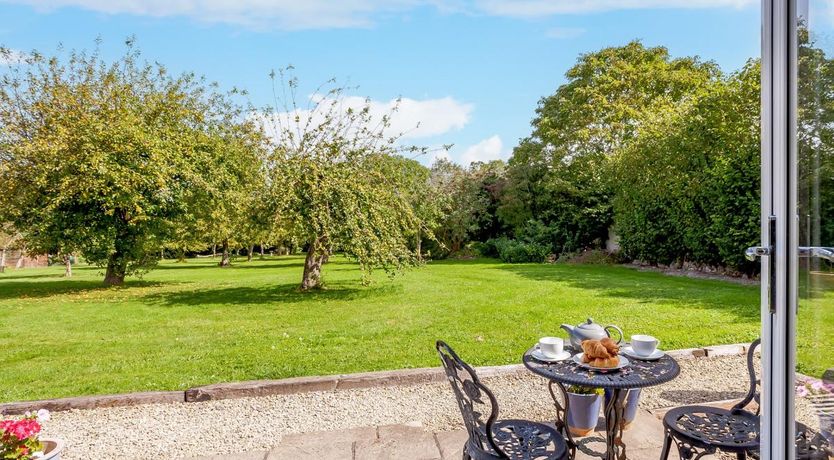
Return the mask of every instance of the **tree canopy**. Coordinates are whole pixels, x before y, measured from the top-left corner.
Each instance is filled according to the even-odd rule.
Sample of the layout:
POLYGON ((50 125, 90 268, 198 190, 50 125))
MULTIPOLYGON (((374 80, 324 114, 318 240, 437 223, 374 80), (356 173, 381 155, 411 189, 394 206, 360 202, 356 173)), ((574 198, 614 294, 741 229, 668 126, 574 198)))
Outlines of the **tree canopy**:
POLYGON ((29 247, 36 251, 66 253, 81 251, 89 262, 106 268, 105 283, 122 284, 126 275, 146 270, 156 263, 160 248, 175 235, 177 226, 195 210, 213 180, 217 158, 229 153, 230 125, 225 98, 202 79, 190 73, 172 77, 162 65, 145 63, 129 39, 125 55, 113 63, 106 62, 96 53, 70 52, 67 58, 30 54, 23 65, 13 67, 0 78, 0 206, 5 217, 24 233, 29 247))

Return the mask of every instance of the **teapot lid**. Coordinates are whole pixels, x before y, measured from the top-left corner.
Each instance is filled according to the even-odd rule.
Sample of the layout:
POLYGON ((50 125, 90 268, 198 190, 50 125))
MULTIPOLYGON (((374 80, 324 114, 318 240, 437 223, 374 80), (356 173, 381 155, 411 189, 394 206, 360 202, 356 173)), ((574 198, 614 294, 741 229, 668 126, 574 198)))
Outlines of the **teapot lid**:
POLYGON ((588 318, 585 323, 579 324, 577 328, 588 331, 602 331, 604 330, 602 326, 598 324, 594 323, 592 318, 588 318))

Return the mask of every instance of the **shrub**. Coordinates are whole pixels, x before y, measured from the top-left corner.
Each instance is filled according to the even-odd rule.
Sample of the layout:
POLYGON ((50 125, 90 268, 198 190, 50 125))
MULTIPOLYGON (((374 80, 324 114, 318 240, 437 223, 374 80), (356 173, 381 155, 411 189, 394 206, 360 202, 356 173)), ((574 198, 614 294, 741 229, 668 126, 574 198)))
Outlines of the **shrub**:
POLYGON ((548 246, 534 242, 525 242, 503 237, 489 240, 484 245, 485 251, 491 251, 494 247, 494 251, 501 260, 506 263, 517 263, 536 262, 540 263, 545 261, 550 253, 550 249, 548 246))

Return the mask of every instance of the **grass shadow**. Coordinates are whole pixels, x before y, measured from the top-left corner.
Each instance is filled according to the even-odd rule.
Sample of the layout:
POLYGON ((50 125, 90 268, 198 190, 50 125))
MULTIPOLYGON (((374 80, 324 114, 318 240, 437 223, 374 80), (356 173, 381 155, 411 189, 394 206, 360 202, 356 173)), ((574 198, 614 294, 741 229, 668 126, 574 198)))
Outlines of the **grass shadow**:
POLYGON ((206 289, 155 293, 144 296, 142 300, 148 303, 168 307, 219 305, 260 305, 274 303, 291 303, 325 301, 352 301, 390 294, 396 287, 389 284, 385 285, 365 287, 332 286, 325 289, 303 292, 299 290, 297 283, 255 287, 233 287, 204 290, 206 289))
POLYGON ((635 304, 658 302, 684 305, 688 307, 717 309, 730 313, 743 320, 758 321, 760 317, 758 294, 758 286, 742 285, 723 281, 670 276, 659 273, 641 271, 621 266, 588 265, 534 264, 506 264, 495 268, 510 272, 521 277, 537 281, 546 281, 564 283, 571 287, 593 291, 602 296, 632 300, 635 304), (744 305, 745 296, 750 298, 750 305, 744 305))
POLYGON ((119 289, 127 289, 137 287, 153 287, 167 284, 162 282, 139 280, 126 281, 123 286, 115 287, 105 286, 101 280, 76 280, 60 278, 52 281, 27 282, 23 281, 0 281, 0 300, 15 299, 42 298, 59 295, 96 292, 119 289))

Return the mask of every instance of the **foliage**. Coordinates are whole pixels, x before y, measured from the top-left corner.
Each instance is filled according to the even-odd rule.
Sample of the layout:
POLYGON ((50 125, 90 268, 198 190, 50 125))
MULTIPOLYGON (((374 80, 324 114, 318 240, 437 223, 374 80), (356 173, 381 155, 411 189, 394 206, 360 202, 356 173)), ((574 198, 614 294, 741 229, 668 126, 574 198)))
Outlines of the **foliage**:
POLYGON ((704 63, 695 58, 672 59, 664 47, 647 48, 637 41, 624 46, 608 48, 581 56, 576 65, 566 73, 567 81, 552 95, 541 100, 532 123, 533 132, 515 148, 507 169, 508 185, 505 197, 498 211, 502 219, 518 234, 531 224, 549 228, 549 244, 556 253, 571 252, 590 247, 600 247, 604 242, 613 219, 610 201, 612 193, 607 170, 607 161, 632 140, 650 115, 677 105, 718 77, 718 68, 712 63, 704 63))
POLYGON ((194 212, 207 204, 199 202, 214 175, 223 131, 230 122, 227 99, 193 74, 171 77, 162 65, 143 63, 131 40, 127 40, 127 52, 115 62, 108 63, 95 53, 70 52, 66 59, 33 53, 21 65, 11 67, 0 79, 0 208, 21 232, 34 252, 83 253, 88 262, 107 267, 105 284, 122 284, 126 275, 144 272, 156 264, 159 250, 175 237, 180 223, 195 219, 194 212))
POLYGON ((504 262, 509 263, 544 262, 550 253, 550 248, 542 244, 535 242, 528 242, 511 239, 504 237, 494 239, 488 240, 485 245, 485 254, 490 255, 494 254, 504 262))
POLYGON ((502 226, 496 212, 504 185, 504 164, 501 160, 485 163, 477 162, 464 167, 445 159, 438 159, 431 167, 431 184, 443 213, 435 233, 441 246, 436 248, 433 254, 438 257, 443 257, 460 251, 469 240, 485 241, 502 233, 502 226))
POLYGON ((723 80, 717 81, 696 96, 675 108, 656 113, 636 137, 614 160, 613 171, 615 221, 622 251, 627 258, 666 264, 689 262, 713 266, 723 266, 752 273, 757 265, 744 261, 743 248, 755 244, 759 237, 759 65, 751 61, 744 69, 723 80))
POLYGON ((566 389, 570 393, 581 395, 604 395, 604 390, 601 388, 584 386, 574 385, 568 385, 566 389))
POLYGON ((359 108, 343 107, 347 89, 331 82, 311 98, 309 107, 301 108, 295 99, 299 82, 282 71, 276 75, 280 81, 282 107, 272 107, 262 118, 266 128, 274 138, 275 149, 268 162, 273 196, 277 204, 276 217, 292 236, 302 242, 308 250, 300 289, 307 290, 322 287, 321 274, 322 266, 335 251, 340 251, 356 260, 361 268, 363 280, 368 281, 373 268, 381 268, 391 274, 416 263, 418 258, 410 243, 416 230, 424 227, 418 212, 427 220, 427 214, 412 207, 416 182, 402 180, 408 176, 399 170, 408 164, 391 158, 401 153, 421 154, 424 149, 399 147, 397 143, 401 135, 388 133, 390 114, 375 116, 368 100, 359 108))

